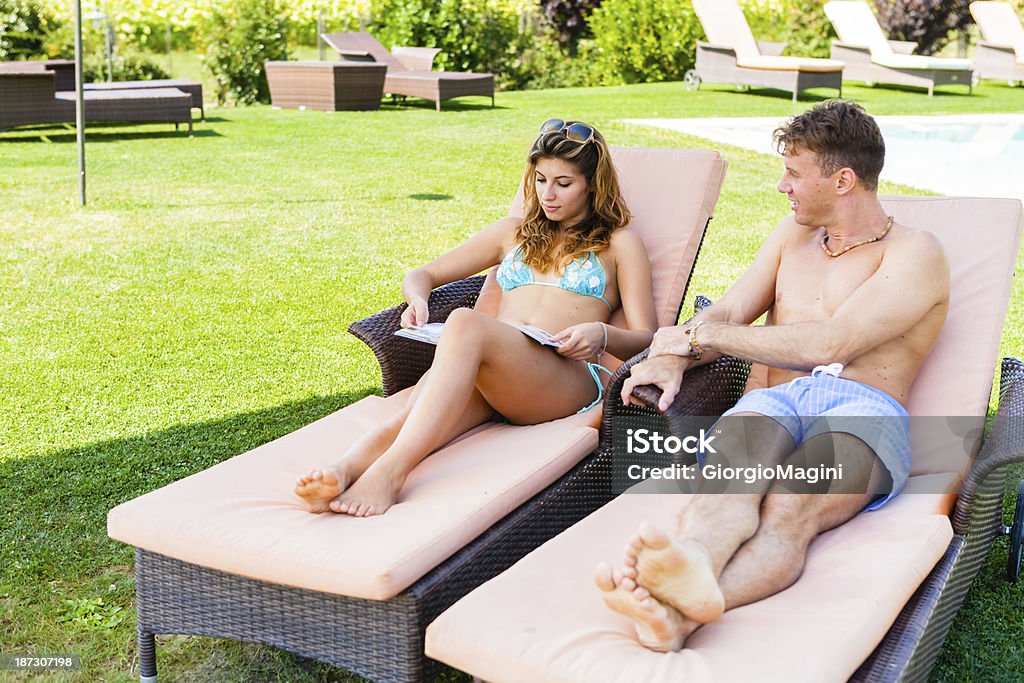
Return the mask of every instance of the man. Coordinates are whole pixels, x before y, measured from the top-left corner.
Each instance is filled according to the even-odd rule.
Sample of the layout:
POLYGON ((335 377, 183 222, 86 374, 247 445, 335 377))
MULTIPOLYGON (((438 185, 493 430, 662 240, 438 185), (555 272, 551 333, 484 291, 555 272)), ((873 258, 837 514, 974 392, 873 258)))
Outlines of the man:
POLYGON ((786 167, 777 189, 789 197, 792 211, 766 239, 750 267, 719 301, 681 326, 658 330, 648 359, 633 368, 621 394, 628 405, 635 385, 655 385, 663 391, 659 408, 670 406, 688 370, 724 354, 748 359, 765 372, 762 388, 750 391, 716 424, 718 455, 704 453, 707 464, 742 453, 767 466, 794 464, 803 467, 842 465, 843 476, 826 483, 827 494, 791 493, 793 486, 773 480, 729 496, 698 488, 671 533, 645 522, 628 544, 621 570, 599 564, 595 578, 609 607, 634 619, 640 642, 655 650, 678 650, 695 629, 718 618, 723 611, 768 597, 792 585, 802 573, 808 546, 817 535, 846 522, 864 509, 877 509, 904 487, 911 463, 906 406, 911 384, 942 328, 948 307, 949 275, 943 248, 932 234, 895 223, 877 199, 877 185, 884 158, 884 142, 875 121, 858 105, 838 100, 824 103, 782 125, 773 135, 786 167), (847 419, 846 427, 827 426, 834 416, 874 416, 847 419), (767 313, 765 326, 750 325, 767 313))

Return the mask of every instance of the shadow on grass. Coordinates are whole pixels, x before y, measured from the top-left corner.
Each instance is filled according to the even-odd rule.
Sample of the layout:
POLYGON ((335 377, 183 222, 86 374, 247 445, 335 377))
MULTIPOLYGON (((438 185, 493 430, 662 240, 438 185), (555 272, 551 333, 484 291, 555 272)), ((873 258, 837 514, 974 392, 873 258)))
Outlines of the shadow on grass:
MULTIPOLYGON (((90 144, 116 142, 130 140, 149 140, 173 138, 187 139, 191 137, 209 138, 214 137, 223 137, 214 130, 195 128, 191 136, 184 125, 180 130, 124 132, 109 132, 89 126, 86 133, 86 142, 90 144)), ((28 143, 35 144, 46 143, 67 144, 76 142, 77 136, 73 129, 69 132, 50 132, 40 129, 33 129, 29 135, 29 131, 19 131, 23 134, 16 137, 8 135, 0 138, 0 142, 21 144, 28 143)))
MULTIPOLYGON (((490 98, 485 98, 481 96, 468 101, 460 99, 452 100, 444 100, 441 104, 441 113, 460 111, 483 111, 492 109, 490 98)), ((436 106, 433 101, 415 98, 402 98, 396 99, 384 98, 380 111, 398 111, 410 109, 420 109, 435 110, 436 106)), ((505 110, 510 109, 499 104, 496 99, 493 110, 505 110)))
POLYGON ((444 201, 453 199, 454 195, 429 193, 418 193, 407 196, 411 199, 423 201, 444 201))
POLYGON ((84 575, 92 575, 113 564, 131 564, 131 549, 106 537, 106 512, 115 506, 291 432, 368 395, 370 391, 318 397, 202 423, 177 426, 157 432, 52 452, 40 457, 0 461, 0 509, 4 510, 5 523, 0 528, 0 588, 28 593, 45 587, 49 581, 65 581, 73 584, 84 575))

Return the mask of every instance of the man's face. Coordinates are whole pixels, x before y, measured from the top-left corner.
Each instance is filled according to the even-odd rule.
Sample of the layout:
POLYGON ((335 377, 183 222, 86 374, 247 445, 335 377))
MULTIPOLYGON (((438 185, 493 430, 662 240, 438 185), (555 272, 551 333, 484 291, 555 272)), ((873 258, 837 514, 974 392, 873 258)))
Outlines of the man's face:
POLYGON ((831 215, 835 193, 835 176, 823 176, 819 167, 816 153, 804 149, 784 155, 784 173, 777 187, 778 191, 787 195, 797 222, 803 225, 817 227, 827 223, 831 215))

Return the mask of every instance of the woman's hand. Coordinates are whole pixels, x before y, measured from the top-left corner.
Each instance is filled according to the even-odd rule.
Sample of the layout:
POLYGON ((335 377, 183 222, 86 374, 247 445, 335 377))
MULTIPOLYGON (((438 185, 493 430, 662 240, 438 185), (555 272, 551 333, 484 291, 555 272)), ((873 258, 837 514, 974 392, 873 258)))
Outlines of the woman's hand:
POLYGON ((429 309, 426 298, 420 297, 414 297, 408 302, 408 306, 401 316, 401 320, 400 324, 402 328, 425 325, 429 320, 429 309))
POLYGON ((604 322, 589 322, 571 326, 551 336, 552 341, 563 341, 563 345, 557 348, 558 353, 567 358, 574 360, 589 360, 596 357, 605 350, 607 343, 607 333, 604 322))

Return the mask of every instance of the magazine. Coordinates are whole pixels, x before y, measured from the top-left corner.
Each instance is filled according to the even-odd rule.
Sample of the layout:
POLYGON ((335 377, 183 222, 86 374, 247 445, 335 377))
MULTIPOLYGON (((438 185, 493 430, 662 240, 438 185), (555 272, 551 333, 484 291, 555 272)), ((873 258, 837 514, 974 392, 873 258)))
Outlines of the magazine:
MULTIPOLYGON (((440 339, 444 323, 428 323, 424 325, 399 329, 393 334, 403 337, 430 344, 437 345, 440 339)), ((559 347, 564 344, 560 341, 551 341, 549 333, 539 328, 522 325, 511 325, 530 338, 545 346, 559 347)))

